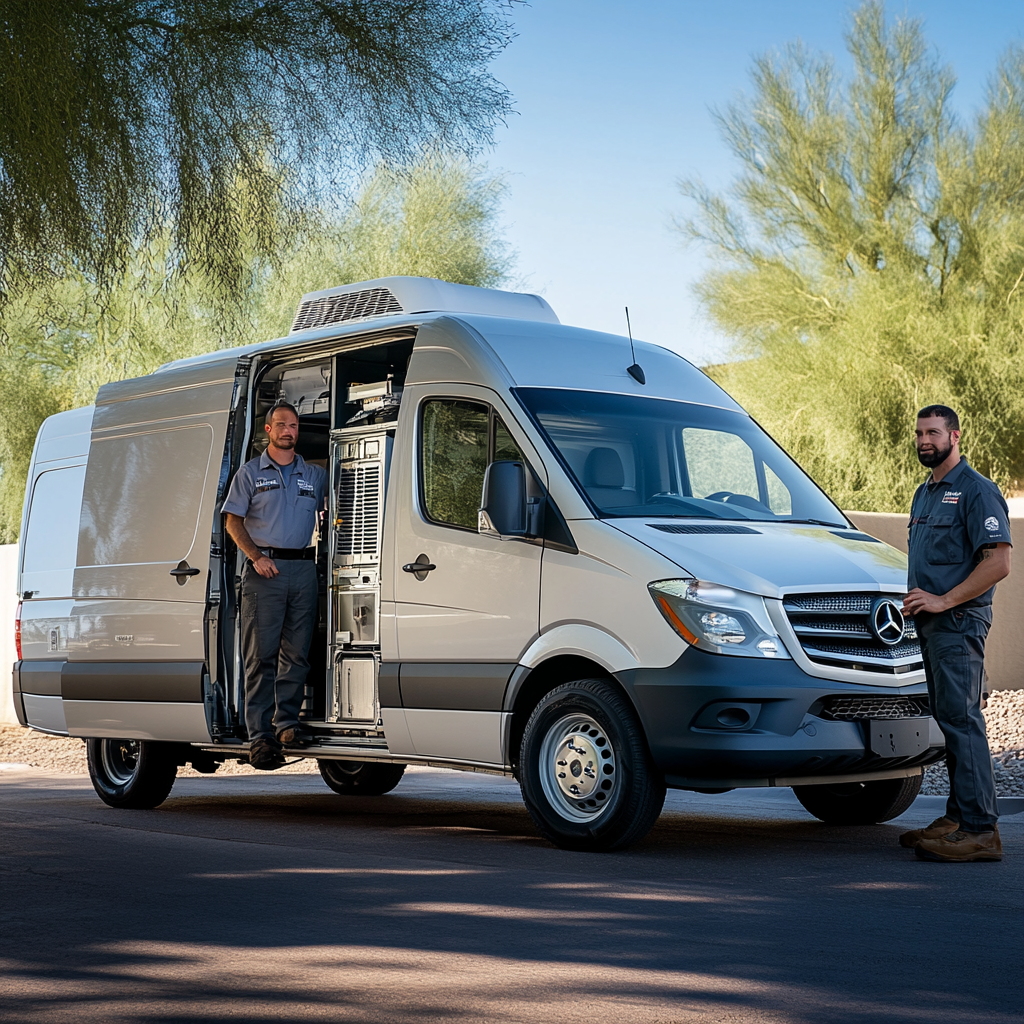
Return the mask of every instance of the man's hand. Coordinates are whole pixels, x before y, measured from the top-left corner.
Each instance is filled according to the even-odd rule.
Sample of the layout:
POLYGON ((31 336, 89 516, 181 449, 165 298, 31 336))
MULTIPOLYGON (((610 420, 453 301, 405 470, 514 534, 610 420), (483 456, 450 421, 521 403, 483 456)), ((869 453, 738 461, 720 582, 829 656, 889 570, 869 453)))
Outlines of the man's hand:
POLYGON ((272 578, 280 574, 275 563, 272 559, 265 555, 260 554, 258 558, 252 560, 253 568, 262 576, 266 578, 272 578))
POLYGON ((279 574, 275 562, 270 558, 262 553, 253 541, 245 527, 243 517, 230 513, 225 513, 227 531, 238 547, 252 563, 257 573, 266 578, 272 578, 279 574))
POLYGON ((914 616, 920 612, 925 612, 937 614, 942 612, 953 606, 947 602, 947 595, 938 596, 918 588, 914 588, 904 597, 902 609, 905 614, 914 616))

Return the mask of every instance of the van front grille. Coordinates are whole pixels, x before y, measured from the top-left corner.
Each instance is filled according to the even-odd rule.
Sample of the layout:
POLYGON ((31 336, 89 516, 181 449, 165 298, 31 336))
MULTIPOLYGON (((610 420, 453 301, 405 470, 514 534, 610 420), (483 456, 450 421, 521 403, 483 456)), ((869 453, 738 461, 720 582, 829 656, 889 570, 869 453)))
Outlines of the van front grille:
POLYGON ((820 717, 841 721, 850 721, 870 719, 882 719, 889 720, 916 717, 924 717, 928 715, 927 698, 892 697, 869 695, 867 696, 837 696, 825 698, 819 713, 820 717))
MULTIPOLYGON (((897 642, 885 643, 876 628, 875 614, 880 602, 891 600, 899 607, 900 596, 875 593, 825 593, 793 595, 784 598, 784 608, 794 631, 807 657, 819 664, 897 675, 920 670, 923 664, 920 645, 914 620, 906 616, 902 635, 897 642)), ((882 609, 881 622, 887 621, 886 611, 882 609)))
POLYGON ((361 562, 374 563, 379 561, 381 497, 381 463, 367 462, 339 467, 336 536, 336 561, 350 563, 361 562))
POLYGON ((403 309, 394 294, 388 288, 373 288, 327 296, 308 300, 300 304, 291 329, 292 333, 304 330, 345 322, 401 313, 403 309))

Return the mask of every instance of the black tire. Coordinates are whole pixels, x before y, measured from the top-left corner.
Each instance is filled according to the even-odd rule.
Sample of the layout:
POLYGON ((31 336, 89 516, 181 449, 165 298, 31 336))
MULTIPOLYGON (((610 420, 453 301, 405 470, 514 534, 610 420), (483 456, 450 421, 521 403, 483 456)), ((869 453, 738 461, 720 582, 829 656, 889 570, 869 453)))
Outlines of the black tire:
POLYGON ((650 756, 643 730, 628 700, 609 682, 599 679, 586 679, 559 685, 540 700, 526 724, 520 748, 519 775, 524 802, 540 832, 553 843, 567 849, 596 852, 621 849, 642 839, 658 819, 665 799, 665 782, 650 756))
POLYGON ((899 816, 909 808, 919 793, 924 778, 920 774, 912 777, 855 783, 811 785, 794 787, 794 794, 807 811, 824 822, 834 825, 861 825, 885 822, 899 816))
POLYGON ((318 766, 322 777, 329 788, 341 795, 355 795, 376 796, 385 794, 394 789, 402 779, 407 765, 387 762, 367 762, 327 759, 318 759, 318 766))
POLYGON ((167 745, 150 741, 115 739, 88 739, 87 744, 87 757, 90 776, 94 787, 101 800, 112 807, 134 809, 151 809, 161 804, 169 795, 176 777, 177 763, 167 745))

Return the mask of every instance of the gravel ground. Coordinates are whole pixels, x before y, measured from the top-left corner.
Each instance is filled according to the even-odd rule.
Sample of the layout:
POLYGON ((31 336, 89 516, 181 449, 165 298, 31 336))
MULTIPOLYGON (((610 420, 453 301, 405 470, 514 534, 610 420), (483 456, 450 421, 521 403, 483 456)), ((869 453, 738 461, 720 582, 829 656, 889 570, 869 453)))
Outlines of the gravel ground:
MULTIPOLYGON (((1002 796, 1024 796, 1024 690, 995 692, 991 695, 985 713, 998 793, 1002 796)), ((50 736, 14 726, 0 727, 0 763, 18 763, 62 773, 83 774, 88 772, 84 742, 78 739, 50 736)), ((946 795, 949 790, 944 761, 926 769, 922 793, 928 795, 946 795)), ((318 770, 315 760, 307 758, 282 767, 281 772, 315 774, 318 770)), ((244 775, 257 773, 249 766, 228 760, 218 770, 218 774, 244 775)), ((178 776, 194 776, 199 774, 189 767, 179 768, 178 776)))

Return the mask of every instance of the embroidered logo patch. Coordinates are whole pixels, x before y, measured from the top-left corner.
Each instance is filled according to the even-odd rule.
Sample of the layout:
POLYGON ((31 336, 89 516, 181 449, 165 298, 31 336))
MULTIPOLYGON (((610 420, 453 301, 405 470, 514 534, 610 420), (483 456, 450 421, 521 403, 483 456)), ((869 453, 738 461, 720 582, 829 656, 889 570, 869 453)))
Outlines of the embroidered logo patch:
POLYGON ((302 479, 298 479, 298 493, 300 496, 315 497, 315 490, 313 485, 302 479))
POLYGON ((275 477, 258 477, 254 483, 254 493, 260 493, 275 489, 279 489, 281 485, 279 479, 275 477))
POLYGON ((984 524, 987 531, 991 533, 995 533, 999 532, 999 523, 996 517, 992 516, 985 519, 984 524))
POLYGON ((957 504, 963 492, 955 492, 947 491, 944 495, 941 500, 942 503, 957 504))

